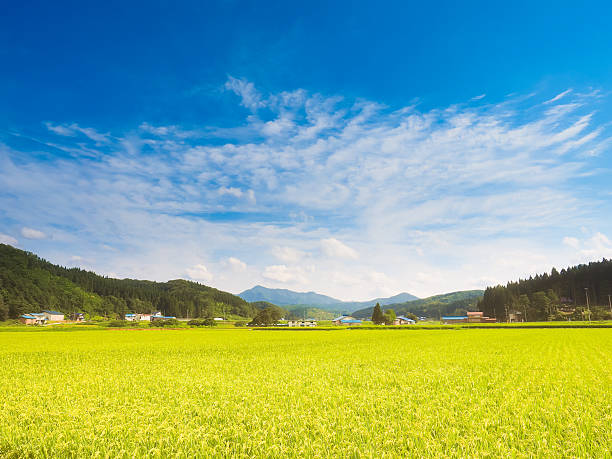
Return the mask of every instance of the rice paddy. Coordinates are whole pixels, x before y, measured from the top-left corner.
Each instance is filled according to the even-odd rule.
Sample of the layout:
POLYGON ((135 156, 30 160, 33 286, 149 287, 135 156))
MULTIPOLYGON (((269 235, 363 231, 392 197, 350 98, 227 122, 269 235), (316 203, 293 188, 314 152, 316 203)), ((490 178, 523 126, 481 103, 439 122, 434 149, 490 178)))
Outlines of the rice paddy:
POLYGON ((610 457, 612 440, 612 329, 602 329, 356 330, 277 332, 237 329, 199 330, 104 330, 0 333, 0 457, 320 457, 488 456, 493 457, 610 457))

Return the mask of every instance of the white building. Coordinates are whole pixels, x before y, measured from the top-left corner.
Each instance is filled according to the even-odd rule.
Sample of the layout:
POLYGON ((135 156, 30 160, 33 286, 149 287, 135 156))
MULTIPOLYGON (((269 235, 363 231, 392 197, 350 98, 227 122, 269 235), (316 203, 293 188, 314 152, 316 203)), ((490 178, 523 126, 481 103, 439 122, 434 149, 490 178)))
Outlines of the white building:
POLYGON ((56 311, 52 311, 46 310, 42 312, 42 313, 47 322, 63 322, 64 320, 64 314, 60 312, 56 311))
POLYGON ((317 322, 313 320, 296 320, 292 321, 288 321, 287 325, 290 327, 315 327, 317 326, 317 322))

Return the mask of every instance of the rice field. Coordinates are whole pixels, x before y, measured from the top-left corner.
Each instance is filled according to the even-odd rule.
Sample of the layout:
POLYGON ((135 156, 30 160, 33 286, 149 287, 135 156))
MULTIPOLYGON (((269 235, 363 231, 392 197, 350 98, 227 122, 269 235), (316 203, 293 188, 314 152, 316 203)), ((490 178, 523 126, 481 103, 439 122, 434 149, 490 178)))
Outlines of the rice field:
POLYGON ((612 441, 612 329, 358 330, 315 331, 195 330, 110 330, 22 332, 0 333, 0 457, 346 457, 483 457, 610 457, 612 441))

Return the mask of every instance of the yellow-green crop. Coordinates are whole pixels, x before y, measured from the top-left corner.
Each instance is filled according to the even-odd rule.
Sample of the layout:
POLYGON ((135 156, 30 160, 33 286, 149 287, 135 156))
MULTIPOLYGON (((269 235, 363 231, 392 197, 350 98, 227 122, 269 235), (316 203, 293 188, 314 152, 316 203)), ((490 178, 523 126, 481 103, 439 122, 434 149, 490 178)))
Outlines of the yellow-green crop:
POLYGON ((612 440, 612 329, 496 329, 492 330, 409 330, 263 331, 239 330, 99 330, 64 332, 22 332, 0 333, 0 457, 194 457, 227 456, 260 457, 405 457, 412 456, 609 457, 612 440))

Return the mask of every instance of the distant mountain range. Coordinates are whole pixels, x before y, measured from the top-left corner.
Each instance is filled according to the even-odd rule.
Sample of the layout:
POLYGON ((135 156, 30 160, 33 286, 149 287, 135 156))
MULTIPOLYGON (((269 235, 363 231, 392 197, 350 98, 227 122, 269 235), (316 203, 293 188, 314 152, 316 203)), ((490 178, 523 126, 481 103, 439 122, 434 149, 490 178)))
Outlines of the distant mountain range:
POLYGON ((258 285, 237 295, 248 302, 266 301, 279 306, 284 306, 297 305, 314 307, 328 311, 339 312, 349 312, 359 309, 372 307, 377 303, 384 305, 395 303, 399 303, 418 299, 419 298, 408 293, 401 293, 392 297, 382 298, 378 298, 366 301, 356 302, 348 302, 314 292, 297 292, 285 289, 271 289, 258 285))

